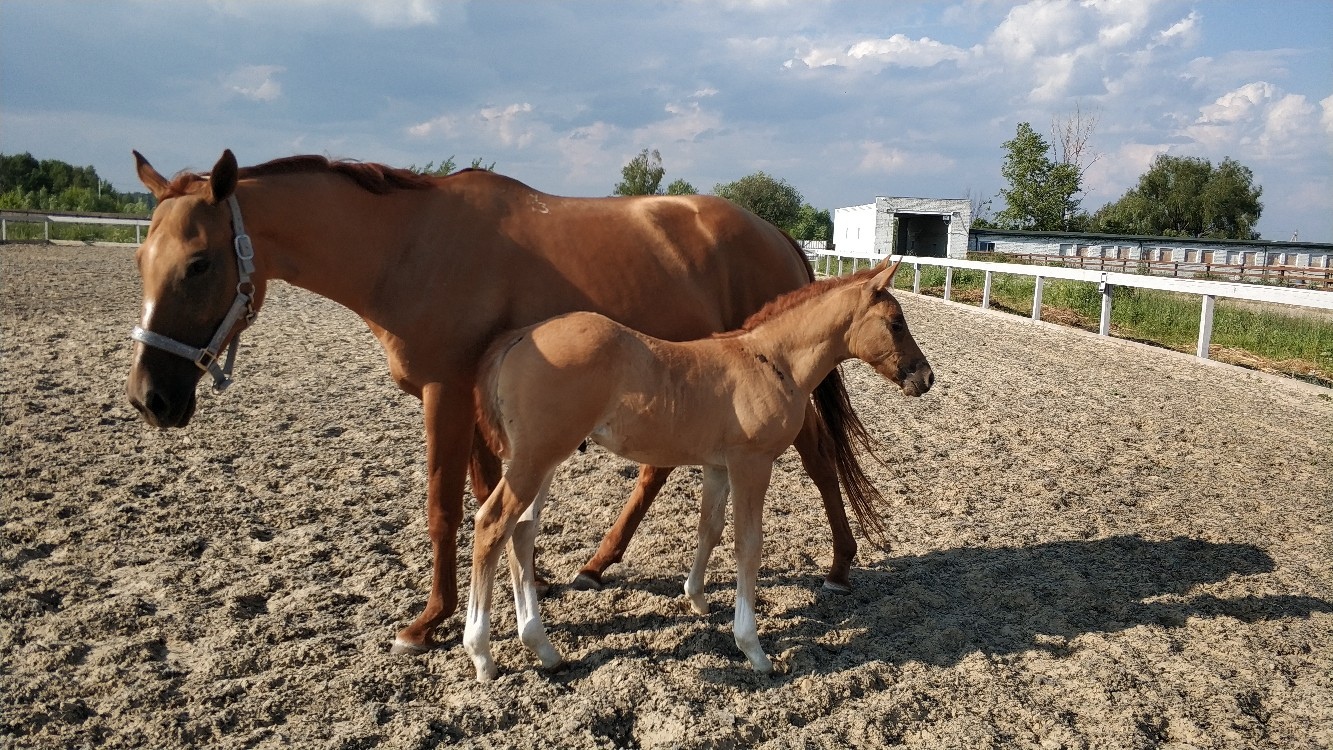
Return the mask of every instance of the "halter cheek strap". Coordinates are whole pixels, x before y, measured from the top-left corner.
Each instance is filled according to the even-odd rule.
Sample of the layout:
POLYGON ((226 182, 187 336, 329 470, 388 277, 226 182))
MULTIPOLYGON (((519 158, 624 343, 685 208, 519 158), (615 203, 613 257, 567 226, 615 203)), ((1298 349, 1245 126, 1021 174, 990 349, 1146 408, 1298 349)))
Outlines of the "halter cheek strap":
POLYGON ((235 298, 227 314, 219 325, 208 345, 203 348, 197 348, 135 325, 130 335, 133 340, 190 360, 202 370, 212 375, 214 392, 222 393, 232 382, 231 375, 239 343, 239 333, 231 338, 224 362, 219 366, 219 359, 228 336, 239 321, 244 319, 247 324, 253 323, 258 313, 253 307, 255 288, 250 276, 255 271, 253 245, 245 231, 238 203, 234 194, 227 198, 231 209, 235 251, 238 267, 238 280, 235 298))

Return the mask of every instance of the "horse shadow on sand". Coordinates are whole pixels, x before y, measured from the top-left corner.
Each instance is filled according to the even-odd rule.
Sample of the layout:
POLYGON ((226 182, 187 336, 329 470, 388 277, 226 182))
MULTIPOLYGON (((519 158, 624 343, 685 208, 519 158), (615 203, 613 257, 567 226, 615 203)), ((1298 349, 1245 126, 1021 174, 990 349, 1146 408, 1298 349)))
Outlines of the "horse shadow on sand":
MULTIPOLYGON (((1273 572, 1276 563, 1263 549, 1250 544, 1218 543, 1183 537, 1153 542, 1133 535, 1102 539, 1051 542, 1022 547, 988 548, 968 547, 890 558, 878 567, 854 570, 851 595, 821 592, 807 605, 784 608, 765 601, 764 589, 778 585, 810 586, 810 574, 776 574, 765 568, 760 577, 760 638, 770 655, 782 654, 792 675, 839 672, 874 660, 900 665, 912 661, 948 667, 977 651, 993 656, 1042 649, 1060 657, 1078 650, 1073 640, 1082 634, 1118 632, 1143 625, 1169 629, 1183 627, 1190 618, 1230 617, 1245 622, 1293 618, 1333 612, 1333 603, 1316 597, 1296 595, 1242 595, 1230 598, 1194 591, 1198 587, 1273 572)), ((570 665, 571 678, 628 651, 655 659, 683 659, 704 649, 736 658, 735 675, 704 677, 732 682, 748 671, 731 638, 733 581, 722 581, 710 576, 709 597, 714 604, 709 627, 667 652, 599 649, 570 665)), ((661 627, 679 617, 696 617, 682 611, 649 616, 634 615, 594 622, 550 622, 578 638, 661 627)), ((677 578, 639 578, 619 584, 678 596, 684 572, 677 578)))

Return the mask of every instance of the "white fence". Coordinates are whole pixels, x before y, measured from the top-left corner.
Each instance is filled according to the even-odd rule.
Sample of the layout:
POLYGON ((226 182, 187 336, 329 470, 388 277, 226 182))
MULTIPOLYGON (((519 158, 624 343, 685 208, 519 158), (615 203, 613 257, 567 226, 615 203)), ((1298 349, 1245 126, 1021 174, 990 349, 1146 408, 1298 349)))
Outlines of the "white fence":
MULTIPOLYGON (((1098 283, 1101 294, 1099 334, 1110 335, 1112 289, 1116 286, 1135 287, 1199 295, 1202 299, 1199 336, 1196 351, 1197 356, 1207 359, 1212 332, 1214 304, 1219 297, 1333 310, 1333 292, 1191 279, 1161 277, 1050 266, 1041 266, 908 256, 891 256, 913 266, 913 293, 920 293, 921 266, 936 266, 945 268, 944 300, 951 299, 953 269, 965 269, 985 272, 981 308, 989 308, 993 273, 1000 273, 1035 277, 1035 286, 1031 316, 1035 320, 1041 320, 1043 280, 1049 278, 1098 283)), ((825 274, 831 273, 835 256, 838 274, 842 274, 844 257, 822 254, 825 274)), ((849 258, 854 263, 859 260, 878 262, 886 256, 849 258)))
POLYGON ((11 222, 28 224, 39 223, 43 224, 43 240, 50 241, 50 224, 55 223, 64 223, 121 226, 131 225, 135 227, 135 244, 142 243, 142 230, 150 225, 149 219, 99 214, 50 213, 40 212, 7 210, 0 213, 0 242, 9 242, 9 226, 11 222))

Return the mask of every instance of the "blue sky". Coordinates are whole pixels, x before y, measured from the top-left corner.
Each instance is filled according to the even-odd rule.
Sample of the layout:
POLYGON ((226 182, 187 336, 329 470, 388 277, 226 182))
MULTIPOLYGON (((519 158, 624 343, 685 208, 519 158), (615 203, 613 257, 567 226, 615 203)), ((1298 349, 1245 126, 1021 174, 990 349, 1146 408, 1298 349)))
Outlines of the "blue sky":
POLYGON ((625 164, 644 147, 661 151, 668 181, 683 177, 702 191, 760 170, 787 180, 819 209, 869 203, 878 195, 988 198, 1001 190, 1002 146, 1022 120, 1049 135, 1052 119, 1080 110, 1097 118, 1083 206, 1089 210, 1120 197, 1159 153, 1239 160, 1264 188, 1263 238, 1333 242, 1333 6, 1329 0, 1175 2, 1163 0, 869 2, 753 0, 526 2, 447 2, 443 0, 111 0, 100 2, 1 0, 0 5, 0 151, 91 164, 120 190, 138 189, 129 151, 138 148, 164 172, 207 167, 229 146, 244 165, 301 152, 409 166, 453 157, 463 165, 477 157, 543 191, 574 195, 609 195, 625 164))

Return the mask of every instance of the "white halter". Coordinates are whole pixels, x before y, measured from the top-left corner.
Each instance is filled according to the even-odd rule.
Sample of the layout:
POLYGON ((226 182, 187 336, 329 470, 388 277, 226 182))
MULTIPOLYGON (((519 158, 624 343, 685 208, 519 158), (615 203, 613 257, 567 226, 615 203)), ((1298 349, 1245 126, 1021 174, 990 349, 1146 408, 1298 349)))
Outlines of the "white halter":
POLYGON ((245 232, 239 206, 234 194, 228 197, 234 233, 234 244, 238 267, 238 280, 235 300, 207 346, 201 349, 193 347, 166 336, 135 326, 129 336, 134 340, 195 362, 196 366, 213 376, 215 392, 221 393, 232 383, 231 374, 239 342, 239 333, 231 339, 224 364, 219 367, 218 360, 224 343, 234 327, 243 318, 249 325, 257 318, 257 312, 252 306, 255 288, 250 276, 254 270, 254 251, 250 238, 245 232))

